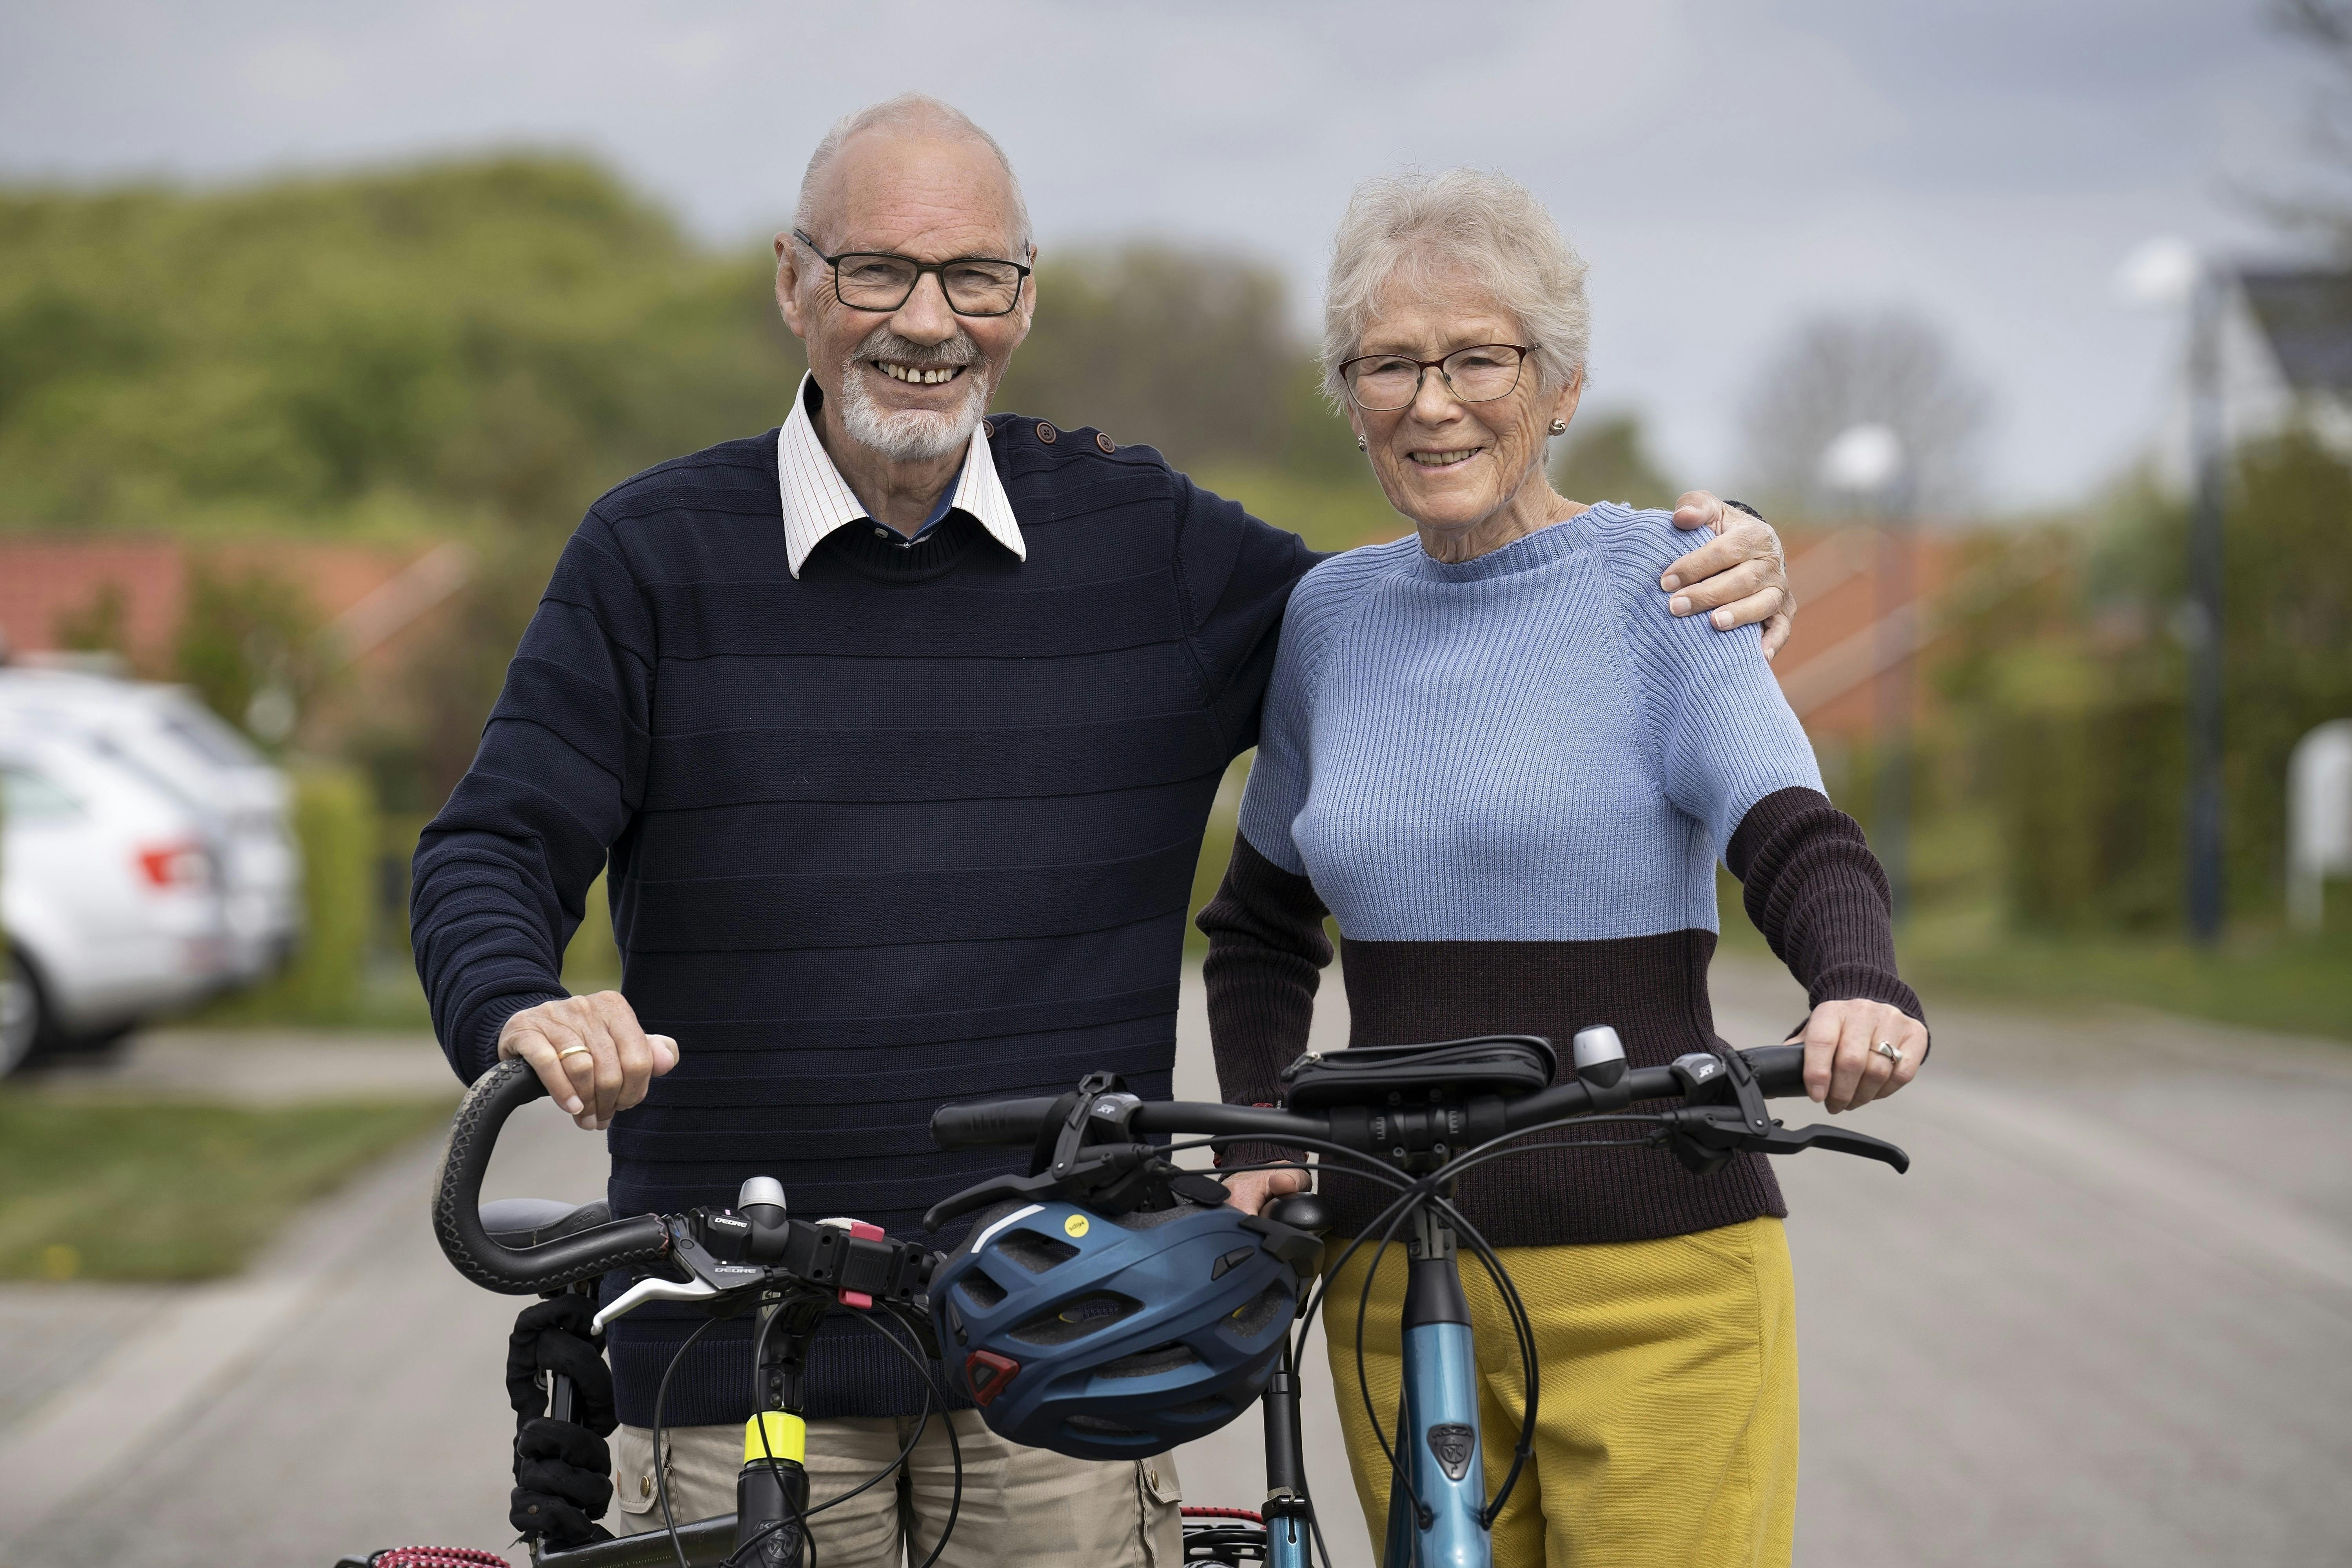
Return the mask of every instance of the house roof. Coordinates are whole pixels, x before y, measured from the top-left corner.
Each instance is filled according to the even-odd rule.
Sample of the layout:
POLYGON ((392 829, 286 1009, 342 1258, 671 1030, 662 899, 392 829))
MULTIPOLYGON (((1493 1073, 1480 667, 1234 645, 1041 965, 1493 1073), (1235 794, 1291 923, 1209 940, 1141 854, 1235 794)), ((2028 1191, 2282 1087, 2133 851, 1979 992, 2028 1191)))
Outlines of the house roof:
POLYGON ((2241 271, 2237 277, 2251 311, 2269 344, 2285 380, 2297 391, 2352 392, 2352 272, 2314 269, 2254 268, 2241 271))

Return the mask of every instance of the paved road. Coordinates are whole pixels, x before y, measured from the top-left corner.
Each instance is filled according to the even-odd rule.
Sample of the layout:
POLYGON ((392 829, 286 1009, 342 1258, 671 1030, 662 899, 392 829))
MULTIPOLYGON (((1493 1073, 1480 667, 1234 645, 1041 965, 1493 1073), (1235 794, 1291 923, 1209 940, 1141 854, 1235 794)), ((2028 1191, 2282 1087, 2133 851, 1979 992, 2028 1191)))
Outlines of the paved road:
MULTIPOLYGON (((1814 1568, 1870 1564, 2308 1564, 2352 1561, 2352 1050, 2118 1013, 2062 1017, 1945 1010, 1931 1076, 1864 1123, 1912 1149, 1912 1174, 1814 1154, 1784 1164, 1800 1275, 1806 1448, 1797 1560, 1814 1568)), ((508 1303, 466 1289, 438 1258, 420 1220, 429 1153, 397 1160, 308 1220, 252 1279, 117 1311, 154 1324, 106 1359, 0 1433, 0 1566, 227 1564, 320 1568, 352 1547, 421 1539, 498 1544, 506 1419, 496 1383, 508 1303)), ((498 1190, 565 1194, 593 1188, 599 1146, 541 1106, 501 1156, 498 1190)), ((1718 1024, 1737 1042, 1764 1041, 1801 1009, 1783 980, 1727 963, 1717 967, 1718 1024)), ((1181 1457, 1193 1499, 1233 1501, 1252 1490, 1256 1437, 1245 1424, 1181 1457)), ((1368 1561, 1329 1438, 1311 1440, 1342 1562, 1368 1561)), ((1197 998, 1190 998, 1180 1082, 1201 1084, 1197 998)), ((1345 1031, 1336 1007, 1318 1026, 1345 1031)))

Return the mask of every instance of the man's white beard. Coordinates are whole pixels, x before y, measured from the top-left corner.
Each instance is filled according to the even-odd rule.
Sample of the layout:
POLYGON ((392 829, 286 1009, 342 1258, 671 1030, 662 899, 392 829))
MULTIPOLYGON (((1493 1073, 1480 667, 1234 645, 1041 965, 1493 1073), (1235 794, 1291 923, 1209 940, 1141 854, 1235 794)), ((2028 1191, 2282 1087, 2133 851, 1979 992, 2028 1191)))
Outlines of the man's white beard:
POLYGON ((845 431, 854 441, 895 461, 938 459, 968 445, 985 410, 986 394, 979 354, 968 339, 929 349, 909 343, 884 328, 870 336, 848 358, 842 368, 840 413, 845 431), (886 412, 874 402, 865 379, 872 360, 884 359, 918 365, 963 364, 963 403, 953 411, 907 410, 886 412))

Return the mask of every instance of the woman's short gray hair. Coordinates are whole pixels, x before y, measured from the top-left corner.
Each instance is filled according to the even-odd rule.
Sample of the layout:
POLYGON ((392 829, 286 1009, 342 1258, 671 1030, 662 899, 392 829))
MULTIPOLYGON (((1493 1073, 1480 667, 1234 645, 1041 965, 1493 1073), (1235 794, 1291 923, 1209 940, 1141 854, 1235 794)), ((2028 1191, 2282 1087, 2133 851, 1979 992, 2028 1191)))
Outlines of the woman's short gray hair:
POLYGON ((1584 282, 1587 268, 1533 192, 1500 172, 1464 167, 1433 174, 1416 171, 1367 180, 1355 192, 1339 229, 1326 293, 1322 366, 1327 393, 1345 409, 1347 399, 1339 367, 1355 355, 1386 287, 1401 274, 1418 282, 1439 269, 1462 268, 1480 282, 1523 327, 1543 388, 1563 387, 1585 368, 1591 314, 1584 282))

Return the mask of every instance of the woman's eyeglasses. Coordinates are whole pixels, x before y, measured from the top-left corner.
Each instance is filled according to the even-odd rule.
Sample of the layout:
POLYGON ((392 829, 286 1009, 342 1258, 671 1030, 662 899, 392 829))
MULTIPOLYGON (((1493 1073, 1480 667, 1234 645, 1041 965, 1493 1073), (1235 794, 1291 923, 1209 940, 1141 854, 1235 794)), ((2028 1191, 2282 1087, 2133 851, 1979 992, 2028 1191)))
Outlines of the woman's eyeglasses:
POLYGON ((1018 304, 1023 283, 1032 268, 1003 258, 962 258, 941 262, 925 262, 890 253, 847 252, 827 256, 804 231, 794 229, 793 237, 832 266, 836 295, 843 304, 864 311, 890 312, 904 307, 925 272, 937 275, 949 305, 958 315, 992 318, 1010 313, 1018 304))
POLYGON ((1515 389, 1530 348, 1517 345, 1487 344, 1461 348, 1438 360, 1420 361, 1399 355, 1369 355, 1348 361, 1339 367, 1342 380, 1354 405, 1364 411, 1393 411, 1410 406, 1417 397, 1427 371, 1436 369, 1454 397, 1465 404, 1492 401, 1507 395, 1515 389))

